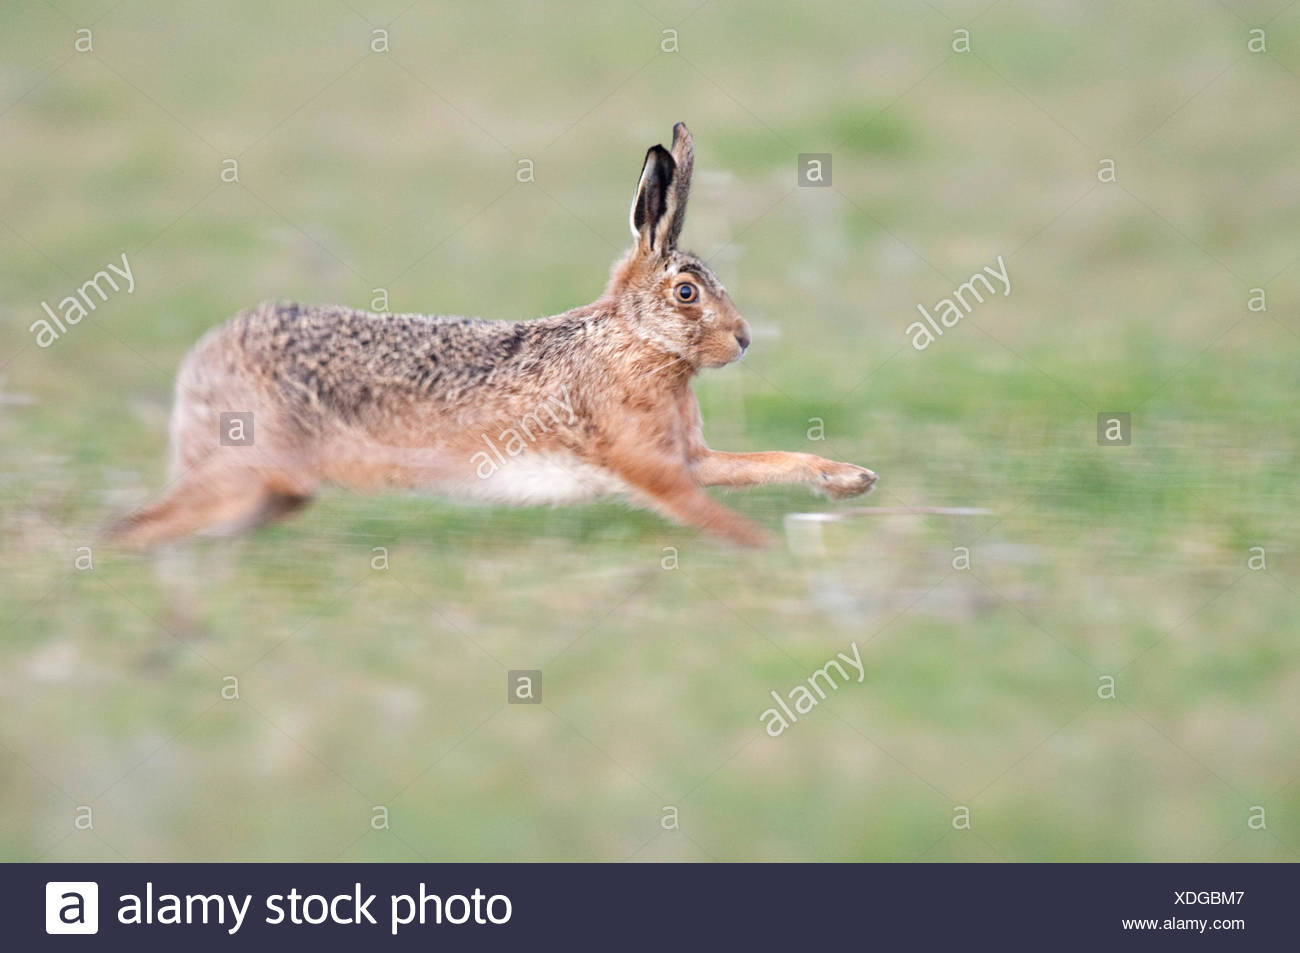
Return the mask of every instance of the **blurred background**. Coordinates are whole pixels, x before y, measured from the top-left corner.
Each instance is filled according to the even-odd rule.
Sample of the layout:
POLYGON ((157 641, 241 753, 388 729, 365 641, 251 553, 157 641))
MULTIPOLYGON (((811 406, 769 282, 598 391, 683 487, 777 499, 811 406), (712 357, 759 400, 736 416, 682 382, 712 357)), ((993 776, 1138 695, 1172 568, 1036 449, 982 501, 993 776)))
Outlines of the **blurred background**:
POLYGON ((1283 0, 1220 3, 828 2, 445 3, 407 0, 297 3, 9 0, 0 19, 0 856, 7 860, 1293 860, 1300 856, 1300 664, 1297 538, 1300 10, 1283 0), (203 541, 152 557, 98 547, 97 527, 161 487, 174 367, 202 331, 264 298, 523 320, 594 300, 628 239, 627 210, 645 149, 686 120, 697 142, 696 184, 683 243, 710 261, 757 332, 745 361, 697 381, 712 446, 806 451, 875 468, 881 483, 866 500, 834 506, 791 487, 728 494, 782 541, 764 553, 737 552, 617 503, 548 511, 464 508, 410 496, 326 495, 297 520, 237 541, 203 541), (866 680, 846 685, 776 739, 764 734, 761 712, 855 642, 866 680), (1000 254, 1012 283, 923 350, 913 349, 907 325, 1000 254), (124 252, 136 281, 43 348, 32 323, 124 252), (507 670, 541 670, 542 704, 507 705, 507 670), (1131 414, 1131 446, 1098 446, 1097 414, 1131 414), (830 185, 798 188, 798 155, 830 153, 830 185), (972 515, 864 515, 861 506, 982 508, 972 515))

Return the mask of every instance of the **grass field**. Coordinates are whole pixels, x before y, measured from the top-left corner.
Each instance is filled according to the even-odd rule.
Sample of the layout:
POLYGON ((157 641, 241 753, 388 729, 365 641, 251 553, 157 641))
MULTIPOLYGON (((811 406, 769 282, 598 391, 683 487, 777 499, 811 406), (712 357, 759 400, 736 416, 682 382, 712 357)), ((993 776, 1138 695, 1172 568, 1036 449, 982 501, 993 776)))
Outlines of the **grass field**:
POLYGON ((16 1, 0 12, 0 852, 2 860, 1295 860, 1300 854, 1300 534, 1295 476, 1300 463, 1299 5, 1255 3, 821 3, 260 3, 16 1), (550 511, 465 508, 410 496, 327 495, 297 520, 238 541, 207 540, 152 558, 98 547, 97 528, 162 486, 172 374, 192 341, 236 310, 273 297, 368 307, 383 288, 392 309, 529 319, 593 300, 627 241, 627 208, 644 151, 683 119, 693 128, 698 165, 684 243, 710 261, 757 332, 745 361, 697 381, 710 443, 723 449, 801 449, 872 467, 882 479, 865 506, 982 507, 985 516, 854 515, 821 524, 788 515, 853 510, 788 488, 732 493, 726 499, 782 539, 767 552, 738 552, 616 503, 550 511), (764 734, 761 712, 854 642, 866 669, 777 738, 764 734), (136 281, 45 348, 29 328, 52 305, 126 252, 136 281), (1000 255, 1012 282, 921 351, 907 325, 1000 255), (506 705, 507 670, 541 669, 543 704, 506 705), (797 155, 831 153, 831 187, 797 188, 797 155), (1131 446, 1098 446, 1097 414, 1131 414, 1131 446))

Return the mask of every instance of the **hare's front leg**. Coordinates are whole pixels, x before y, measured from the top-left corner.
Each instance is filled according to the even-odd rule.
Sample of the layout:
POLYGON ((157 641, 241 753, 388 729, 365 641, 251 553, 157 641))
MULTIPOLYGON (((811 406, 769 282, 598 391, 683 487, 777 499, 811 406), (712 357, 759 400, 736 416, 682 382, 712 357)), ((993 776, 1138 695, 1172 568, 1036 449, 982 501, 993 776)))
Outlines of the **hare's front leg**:
POLYGON ((850 498, 867 492, 878 479, 873 471, 851 464, 832 461, 811 454, 777 451, 750 453, 730 453, 705 449, 694 462, 693 473, 700 485, 744 486, 777 483, 801 483, 836 500, 850 498))
POLYGON ((611 467, 629 487, 645 501, 668 517, 686 525, 695 527, 726 539, 734 544, 755 548, 767 545, 771 541, 766 531, 745 517, 715 500, 705 493, 689 471, 679 463, 663 458, 639 459, 634 456, 614 461, 611 467))

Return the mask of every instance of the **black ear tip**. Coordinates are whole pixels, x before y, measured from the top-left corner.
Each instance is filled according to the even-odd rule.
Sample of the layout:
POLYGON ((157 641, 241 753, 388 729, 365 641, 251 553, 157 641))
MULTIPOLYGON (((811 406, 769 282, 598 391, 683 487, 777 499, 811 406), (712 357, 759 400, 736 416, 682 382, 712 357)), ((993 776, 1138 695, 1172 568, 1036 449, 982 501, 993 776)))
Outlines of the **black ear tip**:
POLYGON ((673 128, 673 141, 675 142, 680 138, 688 134, 688 131, 684 122, 678 121, 673 128))
POLYGON ((660 144, 656 144, 647 151, 647 161, 654 159, 661 161, 665 161, 675 168, 676 163, 668 149, 660 144))

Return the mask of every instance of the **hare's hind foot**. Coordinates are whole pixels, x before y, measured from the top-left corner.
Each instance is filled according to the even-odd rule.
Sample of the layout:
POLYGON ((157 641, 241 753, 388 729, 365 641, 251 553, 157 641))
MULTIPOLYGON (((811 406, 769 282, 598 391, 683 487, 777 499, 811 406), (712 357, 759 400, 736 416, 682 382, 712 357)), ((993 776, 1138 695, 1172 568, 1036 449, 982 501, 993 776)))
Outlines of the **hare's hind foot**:
POLYGON ((311 502, 313 498, 310 493, 281 490, 272 488, 265 490, 258 508, 245 520, 233 527, 233 532, 242 532, 254 529, 288 518, 311 502))
POLYGON ((269 480, 254 471, 229 469, 184 475, 159 499, 118 520, 107 529, 106 535, 110 542, 128 549, 144 549, 206 530, 226 534, 244 532, 288 516, 310 501, 312 495, 304 489, 269 480))

